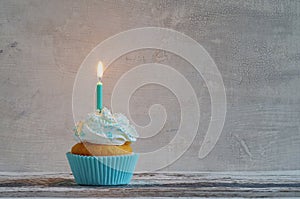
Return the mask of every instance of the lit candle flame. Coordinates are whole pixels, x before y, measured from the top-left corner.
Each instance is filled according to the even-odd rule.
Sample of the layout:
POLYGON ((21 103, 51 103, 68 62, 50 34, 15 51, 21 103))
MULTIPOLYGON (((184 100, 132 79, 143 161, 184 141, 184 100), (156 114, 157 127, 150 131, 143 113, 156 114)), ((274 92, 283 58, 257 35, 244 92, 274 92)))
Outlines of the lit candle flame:
POLYGON ((97 76, 100 80, 102 78, 103 74, 103 63, 100 61, 99 60, 97 71, 97 76))

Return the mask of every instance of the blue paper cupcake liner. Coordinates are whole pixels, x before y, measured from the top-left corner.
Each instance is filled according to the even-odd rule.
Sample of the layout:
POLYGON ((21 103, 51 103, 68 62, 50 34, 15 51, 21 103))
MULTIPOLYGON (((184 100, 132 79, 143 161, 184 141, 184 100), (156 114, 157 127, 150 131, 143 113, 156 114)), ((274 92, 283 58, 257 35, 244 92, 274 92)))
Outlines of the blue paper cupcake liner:
POLYGON ((138 154, 123 155, 117 156, 88 156, 76 155, 69 152, 66 155, 68 159, 70 167, 72 171, 74 177, 77 184, 84 185, 120 185, 129 184, 130 181, 133 175, 134 170, 138 159, 138 154))

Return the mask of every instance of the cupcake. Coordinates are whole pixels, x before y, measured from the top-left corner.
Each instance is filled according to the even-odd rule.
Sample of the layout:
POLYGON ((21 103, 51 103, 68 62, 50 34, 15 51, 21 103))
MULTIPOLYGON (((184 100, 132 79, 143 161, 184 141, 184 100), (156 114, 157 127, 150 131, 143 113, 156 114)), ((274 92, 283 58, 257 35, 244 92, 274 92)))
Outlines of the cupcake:
POLYGON ((138 154, 132 152, 131 143, 136 141, 138 135, 135 129, 124 115, 119 113, 113 114, 106 108, 104 107, 101 112, 90 113, 85 120, 78 123, 74 129, 75 138, 77 142, 67 154, 68 161, 76 182, 77 184, 84 185, 117 185, 128 184, 132 177, 138 158, 138 154))

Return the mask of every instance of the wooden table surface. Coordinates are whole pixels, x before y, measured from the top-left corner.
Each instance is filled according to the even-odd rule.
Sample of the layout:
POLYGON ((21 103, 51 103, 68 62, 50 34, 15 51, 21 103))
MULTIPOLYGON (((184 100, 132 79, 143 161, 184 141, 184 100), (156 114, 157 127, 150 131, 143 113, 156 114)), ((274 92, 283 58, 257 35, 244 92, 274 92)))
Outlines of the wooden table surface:
POLYGON ((72 174, 64 173, 14 173, 0 172, 0 196, 3 197, 92 197, 289 197, 300 196, 300 171, 282 171, 278 172, 255 172, 201 173, 151 173, 135 174, 130 185, 122 186, 104 186, 100 187, 92 186, 80 186, 75 183, 72 174))

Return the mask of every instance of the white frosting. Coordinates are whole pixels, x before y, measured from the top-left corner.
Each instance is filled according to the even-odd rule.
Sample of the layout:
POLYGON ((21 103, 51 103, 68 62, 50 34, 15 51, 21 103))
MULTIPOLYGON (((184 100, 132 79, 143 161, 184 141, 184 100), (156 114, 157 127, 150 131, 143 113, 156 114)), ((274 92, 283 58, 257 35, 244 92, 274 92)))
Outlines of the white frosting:
POLYGON ((138 135, 134 127, 129 122, 127 118, 122 114, 118 113, 112 114, 108 109, 104 107, 101 113, 92 113, 88 114, 88 116, 85 121, 81 121, 77 124, 75 130, 74 128, 75 134, 75 138, 79 141, 84 142, 88 142, 96 144, 113 145, 123 145, 126 141, 131 142, 135 142, 138 135))

